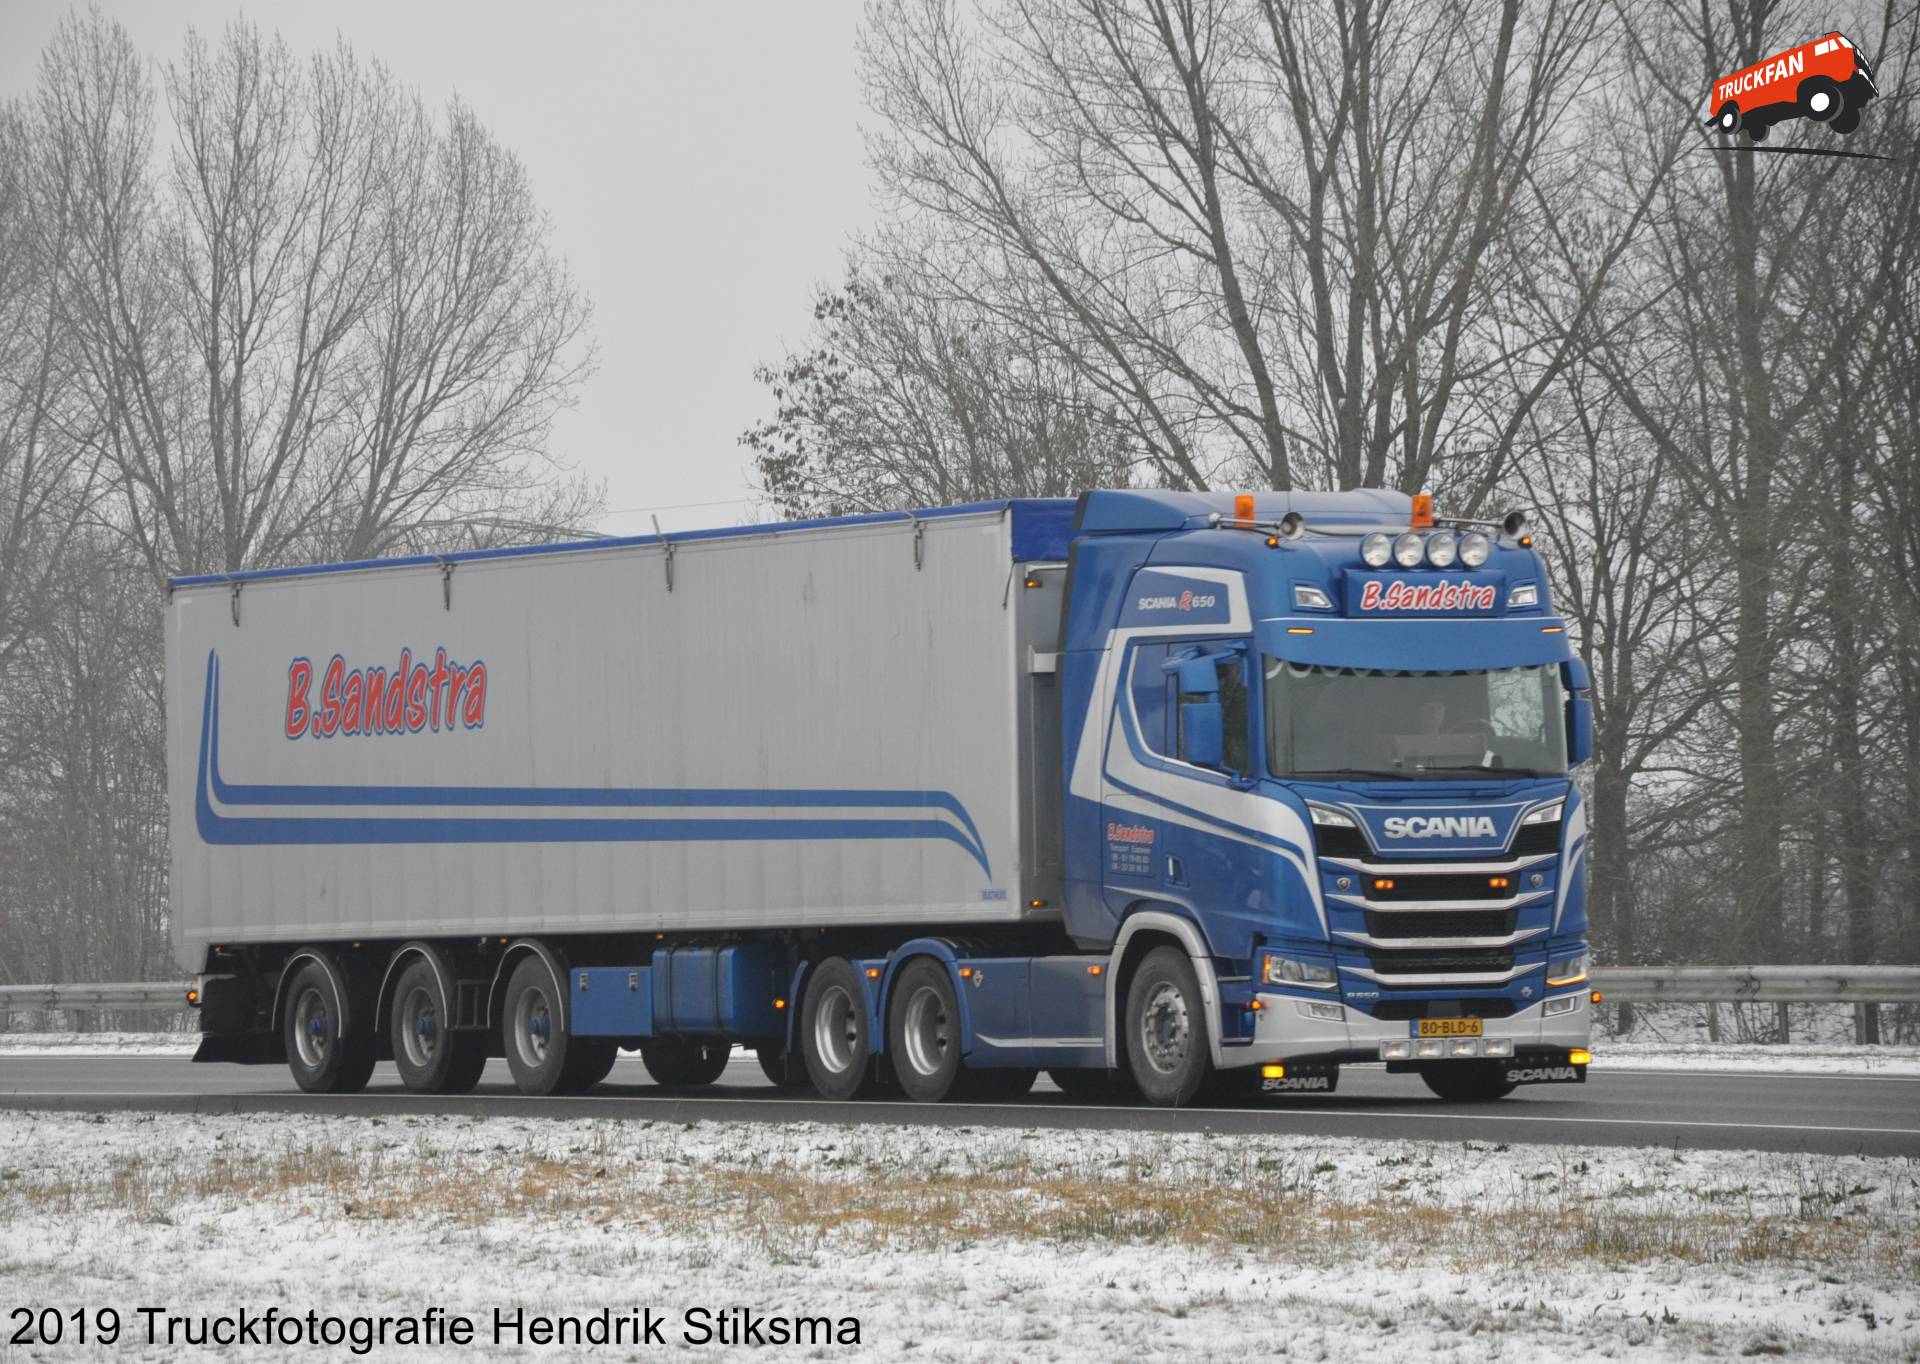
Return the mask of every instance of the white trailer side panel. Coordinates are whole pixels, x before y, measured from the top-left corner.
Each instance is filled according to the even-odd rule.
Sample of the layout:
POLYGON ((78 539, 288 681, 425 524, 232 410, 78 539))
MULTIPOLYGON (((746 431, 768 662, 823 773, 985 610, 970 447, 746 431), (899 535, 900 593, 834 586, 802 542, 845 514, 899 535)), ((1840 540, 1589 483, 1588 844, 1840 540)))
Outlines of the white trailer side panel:
POLYGON ((1008 921, 1021 917, 1015 627, 1009 519, 982 512, 923 521, 922 568, 915 569, 915 527, 901 520, 679 543, 667 590, 665 553, 654 545, 523 554, 461 561, 445 583, 439 566, 381 567, 249 580, 235 603, 225 583, 177 587, 167 619, 173 938, 182 969, 201 970, 209 944, 458 935, 1008 921), (413 664, 485 664, 484 708, 473 704, 471 681, 453 723, 414 725, 451 676, 412 681, 379 718, 401 732, 318 734, 331 660, 341 659, 335 721, 350 721, 353 671, 398 675, 403 648, 413 664))

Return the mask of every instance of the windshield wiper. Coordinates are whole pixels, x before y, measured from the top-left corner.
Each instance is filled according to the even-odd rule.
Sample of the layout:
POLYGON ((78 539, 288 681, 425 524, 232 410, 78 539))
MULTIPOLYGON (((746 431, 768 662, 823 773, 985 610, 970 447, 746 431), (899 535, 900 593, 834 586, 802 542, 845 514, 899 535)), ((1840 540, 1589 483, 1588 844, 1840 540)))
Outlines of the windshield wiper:
POLYGON ((1417 770, 1428 773, 1462 773, 1477 777, 1493 777, 1497 778, 1512 777, 1534 778, 1556 775, 1529 768, 1513 767, 1493 767, 1481 765, 1463 765, 1445 765, 1423 766, 1417 770))
POLYGON ((1288 776, 1295 779, 1379 779, 1402 780, 1416 777, 1416 771, 1409 769, 1397 769, 1393 770, 1349 768, 1344 769, 1308 770, 1291 772, 1288 776))

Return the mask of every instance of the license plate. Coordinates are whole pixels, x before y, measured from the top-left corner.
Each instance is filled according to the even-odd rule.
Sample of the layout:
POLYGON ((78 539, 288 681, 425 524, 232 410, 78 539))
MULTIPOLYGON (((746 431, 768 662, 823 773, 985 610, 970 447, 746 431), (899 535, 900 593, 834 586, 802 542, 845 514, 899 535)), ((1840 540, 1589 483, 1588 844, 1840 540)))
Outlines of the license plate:
POLYGON ((1479 1018, 1434 1018, 1418 1020, 1416 1037, 1427 1038, 1478 1037, 1483 1036, 1483 1020, 1479 1018))

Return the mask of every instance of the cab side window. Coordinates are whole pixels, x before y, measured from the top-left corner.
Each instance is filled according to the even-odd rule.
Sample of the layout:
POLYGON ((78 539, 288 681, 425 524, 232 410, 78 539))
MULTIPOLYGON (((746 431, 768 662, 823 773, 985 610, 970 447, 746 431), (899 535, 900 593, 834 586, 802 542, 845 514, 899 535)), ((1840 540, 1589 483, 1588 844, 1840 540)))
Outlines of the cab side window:
POLYGON ((1174 755, 1174 711, 1171 700, 1175 683, 1164 669, 1174 648, 1167 644, 1141 644, 1135 646, 1130 679, 1131 695, 1143 745, 1149 752, 1162 757, 1174 755))

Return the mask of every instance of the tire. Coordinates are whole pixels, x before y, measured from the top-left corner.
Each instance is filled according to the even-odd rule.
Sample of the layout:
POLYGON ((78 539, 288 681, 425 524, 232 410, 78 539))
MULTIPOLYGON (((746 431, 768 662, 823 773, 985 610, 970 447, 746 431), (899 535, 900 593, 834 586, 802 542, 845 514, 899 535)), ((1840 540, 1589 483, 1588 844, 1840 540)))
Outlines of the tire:
POLYGON ((917 958, 902 969, 892 984, 888 1012, 889 1053, 897 1082, 908 1098, 921 1102, 940 1102, 953 1095, 962 1072, 963 1037, 958 1002, 945 965, 929 958, 917 958))
POLYGON ((731 1045, 726 1043, 703 1044, 674 1039, 643 1043, 641 1050, 643 1065, 658 1085, 671 1088, 686 1088, 710 1085, 724 1073, 731 1057, 731 1045))
POLYGON ((1029 1093, 1038 1076, 1038 1069, 1030 1067, 997 1067, 984 1069, 963 1071, 957 1089, 959 1096, 969 1101, 988 1103, 1002 1103, 1018 1101, 1029 1093))
POLYGON ((516 1086, 525 1094, 538 1097, 564 1091, 570 1079, 578 1081, 578 1062, 575 1076, 566 1075, 570 1039, 561 1023, 561 986, 543 958, 530 953, 523 957, 509 977, 501 1019, 503 1051, 516 1086))
POLYGON ((1728 102, 1722 105, 1715 119, 1715 127, 1724 134, 1731 135, 1739 131, 1742 125, 1742 115, 1736 103, 1728 102))
POLYGON ((1765 124, 1757 123, 1747 123, 1744 127, 1744 132, 1749 141, 1755 143, 1760 143, 1766 140, 1770 131, 1770 126, 1765 124))
POLYGON ((287 988, 282 1023, 282 1033, 289 1070, 301 1090, 310 1093, 353 1093, 364 1088, 375 1066, 371 1040, 341 1036, 339 1011, 342 1001, 336 999, 333 979, 319 963, 308 959, 296 971, 287 988))
POLYGON ((1861 120, 1861 112, 1856 108, 1847 108, 1833 118, 1829 126, 1836 132, 1845 135, 1850 135, 1859 128, 1861 120))
POLYGON ((1457 1061, 1421 1070, 1421 1077, 1429 1089, 1444 1102, 1493 1102, 1508 1096, 1518 1086, 1504 1080, 1504 1064, 1479 1061, 1457 1061))
POLYGON ((437 973, 429 962, 417 958, 402 971, 394 990, 389 1021, 389 1036, 396 1069, 404 1086, 415 1093, 456 1094, 469 1092, 478 1081, 487 1057, 481 1036, 455 1032, 446 1026, 450 1013, 437 973))
POLYGON ((609 1039, 576 1037, 569 1040, 558 1093, 577 1094, 589 1091, 607 1078, 618 1057, 618 1043, 609 1039))
POLYGON ((1128 990, 1126 1016, 1126 1048, 1131 1073, 1144 1099, 1158 1107, 1179 1107, 1191 1104, 1200 1093, 1210 1071, 1209 1036, 1204 1002, 1190 961, 1184 953, 1173 947, 1158 947, 1149 952, 1135 972, 1128 990))
POLYGON ((788 1055, 784 1050, 771 1047, 756 1048, 756 1058, 765 1078, 777 1088, 791 1090, 805 1087, 806 1081, 791 1079, 788 1073, 788 1055))
POLYGON ((1130 1084, 1130 1074, 1100 1069, 1075 1068, 1048 1069, 1047 1076, 1071 1101, 1090 1103, 1118 1103, 1138 1098, 1130 1084))
POLYGON ((1804 117, 1817 122, 1828 122, 1845 112, 1848 103, 1842 87, 1828 77, 1816 75, 1802 82, 1797 90, 1797 106, 1804 117))
POLYGON ((857 972, 846 959, 834 956, 819 964, 807 984, 801 1019, 801 1047, 809 1080, 821 1097, 835 1101, 851 1100, 866 1091, 872 1082, 871 1047, 864 990, 857 972))

